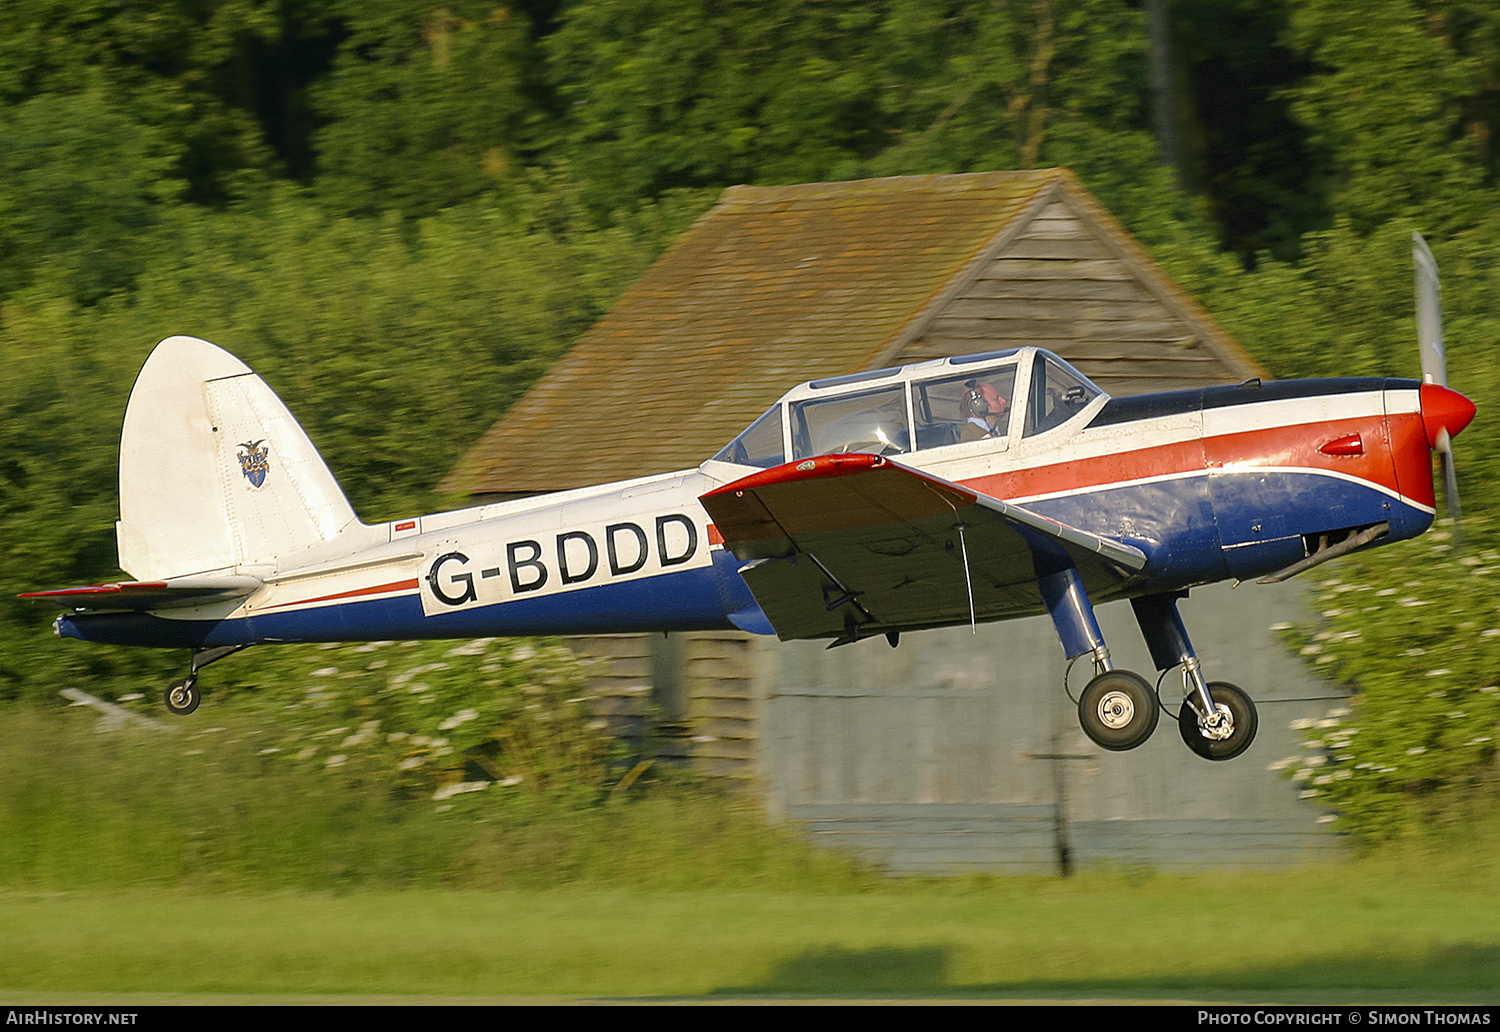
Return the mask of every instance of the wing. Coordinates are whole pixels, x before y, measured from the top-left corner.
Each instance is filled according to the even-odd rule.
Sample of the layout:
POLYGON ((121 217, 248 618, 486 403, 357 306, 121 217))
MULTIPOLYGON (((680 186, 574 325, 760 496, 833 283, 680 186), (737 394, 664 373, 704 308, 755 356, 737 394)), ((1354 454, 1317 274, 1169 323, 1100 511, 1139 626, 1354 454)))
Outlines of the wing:
POLYGON ((264 583, 255 577, 235 575, 231 576, 174 578, 162 581, 131 581, 20 594, 21 598, 52 603, 68 610, 152 610, 200 605, 248 595, 264 583))
POLYGON ((1038 577, 1071 565, 1079 571, 1092 598, 1105 599, 1136 579, 1147 558, 1138 548, 1061 524, 1023 508, 872 455, 849 454, 820 457, 761 471, 700 497, 730 551, 748 563, 740 572, 781 640, 832 637, 847 641, 874 634, 1005 618, 1044 612, 1038 577))

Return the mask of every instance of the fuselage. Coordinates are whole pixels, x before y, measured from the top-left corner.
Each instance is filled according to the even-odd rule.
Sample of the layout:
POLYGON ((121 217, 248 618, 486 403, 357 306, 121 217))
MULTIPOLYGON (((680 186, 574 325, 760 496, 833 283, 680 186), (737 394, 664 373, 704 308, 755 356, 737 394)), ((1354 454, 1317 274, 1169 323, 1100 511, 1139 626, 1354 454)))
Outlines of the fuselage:
MULTIPOLYGON (((1429 447, 1434 439, 1432 388, 1413 380, 1366 378, 1267 382, 1110 399, 1054 355, 1025 348, 805 384, 787 395, 719 455, 692 470, 369 527, 357 554, 280 559, 247 571, 265 584, 244 599, 152 611, 71 613, 58 618, 59 634, 98 641, 177 647, 205 647, 275 641, 334 641, 719 629, 772 631, 698 499, 705 493, 760 470, 832 451, 882 451, 894 461, 1063 523, 1141 549, 1148 564, 1116 597, 1179 590, 1224 579, 1246 579, 1279 570, 1311 554, 1321 539, 1385 523, 1383 543, 1417 536, 1431 524, 1435 511, 1429 447), (974 440, 964 432, 979 379, 1009 392, 1008 407, 974 440)), ((1040 608, 985 614, 990 619, 1029 615, 1040 608)))

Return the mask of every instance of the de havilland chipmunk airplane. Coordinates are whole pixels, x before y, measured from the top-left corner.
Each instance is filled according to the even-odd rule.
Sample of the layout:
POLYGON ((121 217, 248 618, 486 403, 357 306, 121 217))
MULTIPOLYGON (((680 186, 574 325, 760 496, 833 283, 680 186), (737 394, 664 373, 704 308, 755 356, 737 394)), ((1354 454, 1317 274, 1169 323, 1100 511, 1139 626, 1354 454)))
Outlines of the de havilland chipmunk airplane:
POLYGON ((144 365, 128 402, 121 442, 118 562, 136 580, 25 595, 61 605, 57 634, 96 642, 192 649, 190 674, 166 690, 166 707, 182 715, 199 706, 198 672, 206 664, 252 644, 736 628, 839 645, 905 631, 1050 614, 1068 660, 1090 658, 1095 672, 1076 700, 1083 731, 1105 750, 1134 749, 1156 729, 1161 705, 1157 688, 1139 675, 1114 668, 1093 607, 1129 598, 1158 671, 1182 667, 1181 737, 1197 755, 1220 761, 1243 753, 1258 727, 1252 700, 1234 684, 1205 682, 1176 603, 1193 587, 1227 579, 1280 580, 1341 554, 1422 534, 1436 517, 1432 451, 1449 458, 1449 443, 1474 417, 1474 404, 1445 385, 1440 339, 1424 340, 1424 380, 1367 377, 1263 382, 1111 399, 1060 357, 1031 346, 816 380, 792 389, 718 453, 693 470, 373 525, 361 522, 306 434, 266 383, 226 350, 179 335, 160 342, 144 365))

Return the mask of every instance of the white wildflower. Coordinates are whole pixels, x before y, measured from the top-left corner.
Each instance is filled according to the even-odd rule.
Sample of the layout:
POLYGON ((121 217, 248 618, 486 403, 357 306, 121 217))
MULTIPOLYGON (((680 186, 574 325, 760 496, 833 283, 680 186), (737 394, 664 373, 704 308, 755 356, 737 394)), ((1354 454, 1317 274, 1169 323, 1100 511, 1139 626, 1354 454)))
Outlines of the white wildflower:
POLYGON ((485 781, 466 781, 440 786, 434 794, 433 799, 437 801, 445 800, 460 794, 482 791, 488 787, 491 782, 485 781))
POLYGON ((471 708, 464 708, 438 724, 439 730, 445 731, 454 729, 467 722, 477 719, 479 715, 478 711, 471 708))

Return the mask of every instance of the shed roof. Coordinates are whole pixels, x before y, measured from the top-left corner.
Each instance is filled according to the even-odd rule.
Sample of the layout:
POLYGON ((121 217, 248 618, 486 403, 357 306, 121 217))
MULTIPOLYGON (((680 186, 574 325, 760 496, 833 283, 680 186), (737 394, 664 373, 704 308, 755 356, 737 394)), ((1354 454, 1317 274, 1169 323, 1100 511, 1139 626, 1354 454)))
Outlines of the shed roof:
MULTIPOLYGON (((881 367, 903 359, 925 329, 1039 213, 1062 198, 1156 298, 1193 327, 1186 335, 1195 345, 1205 345, 1241 378, 1262 371, 1196 304, 1166 278, 1066 169, 904 177, 778 187, 732 186, 511 409, 471 450, 442 486, 472 494, 545 492, 695 466, 738 433, 788 388, 804 380, 881 367)), ((966 348, 974 351, 1028 342, 1013 340, 966 348)))

